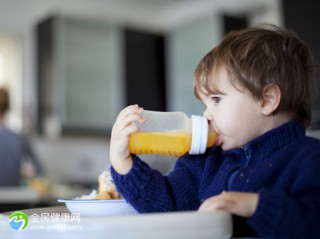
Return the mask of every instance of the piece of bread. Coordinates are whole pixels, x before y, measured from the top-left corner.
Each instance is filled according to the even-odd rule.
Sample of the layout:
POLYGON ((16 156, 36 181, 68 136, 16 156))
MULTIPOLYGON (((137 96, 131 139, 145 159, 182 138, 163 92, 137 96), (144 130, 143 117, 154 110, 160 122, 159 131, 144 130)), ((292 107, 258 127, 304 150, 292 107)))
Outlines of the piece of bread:
POLYGON ((110 172, 104 171, 99 175, 98 180, 99 187, 98 188, 98 194, 96 197, 96 199, 120 199, 121 197, 121 196, 117 191, 112 179, 110 172))
POLYGON ((110 193, 109 195, 107 192, 102 192, 98 194, 95 196, 95 199, 111 199, 110 193))
POLYGON ((98 193, 95 189, 89 194, 91 195, 83 195, 76 199, 120 199, 122 198, 120 194, 117 191, 112 179, 110 172, 105 171, 101 173, 98 178, 98 193))

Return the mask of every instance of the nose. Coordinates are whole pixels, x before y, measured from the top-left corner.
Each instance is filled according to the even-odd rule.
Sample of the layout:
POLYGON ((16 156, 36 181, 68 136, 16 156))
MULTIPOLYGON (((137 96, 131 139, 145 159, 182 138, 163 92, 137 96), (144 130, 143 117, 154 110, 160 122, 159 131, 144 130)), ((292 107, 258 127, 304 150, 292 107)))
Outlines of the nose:
POLYGON ((211 112, 210 114, 210 112, 207 107, 203 114, 204 117, 209 121, 213 121, 213 116, 211 112))

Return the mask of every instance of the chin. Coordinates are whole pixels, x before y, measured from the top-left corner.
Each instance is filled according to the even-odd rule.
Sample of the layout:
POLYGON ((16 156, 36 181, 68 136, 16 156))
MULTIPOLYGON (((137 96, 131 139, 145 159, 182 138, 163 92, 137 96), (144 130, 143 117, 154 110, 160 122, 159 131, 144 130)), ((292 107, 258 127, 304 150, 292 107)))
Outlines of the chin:
POLYGON ((224 151, 226 151, 236 148, 236 146, 234 146, 222 144, 221 147, 224 151))
POLYGON ((225 151, 228 151, 230 149, 225 147, 220 147, 225 151))
POLYGON ((229 147, 225 145, 221 144, 220 147, 225 151, 229 150, 229 147))

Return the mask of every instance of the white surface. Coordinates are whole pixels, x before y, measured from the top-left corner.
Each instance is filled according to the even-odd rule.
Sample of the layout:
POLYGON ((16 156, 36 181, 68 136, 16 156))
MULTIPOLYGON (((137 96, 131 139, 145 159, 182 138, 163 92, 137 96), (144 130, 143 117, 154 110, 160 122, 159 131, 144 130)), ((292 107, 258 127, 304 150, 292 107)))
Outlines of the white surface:
POLYGON ((79 213, 83 216, 100 216, 121 215, 128 215, 137 213, 135 209, 131 206, 123 199, 116 200, 116 199, 105 200, 93 199, 59 199, 58 202, 62 202, 66 204, 66 206, 71 213, 79 213))
POLYGON ((76 222, 65 224, 60 223, 44 222, 38 225, 42 227, 35 228, 35 223, 29 221, 28 227, 21 231, 16 231, 10 228, 8 221, 8 216, 0 215, 0 226, 1 238, 11 239, 16 238, 48 239, 53 238, 75 238, 79 239, 86 238, 101 238, 108 239, 112 238, 121 239, 145 239, 155 238, 168 239, 191 239, 214 238, 212 239, 230 238, 232 234, 232 222, 230 214, 220 211, 212 213, 206 212, 190 212, 168 213, 136 214, 138 215, 99 217, 81 217, 80 222, 76 222))

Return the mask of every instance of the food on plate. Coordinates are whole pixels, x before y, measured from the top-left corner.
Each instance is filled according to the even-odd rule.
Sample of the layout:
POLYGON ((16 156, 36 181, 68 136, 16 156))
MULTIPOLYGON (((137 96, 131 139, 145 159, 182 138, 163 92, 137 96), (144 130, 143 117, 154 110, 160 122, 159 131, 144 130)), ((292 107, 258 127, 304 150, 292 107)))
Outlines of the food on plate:
POLYGON ((98 180, 98 192, 95 190, 94 190, 88 195, 83 195, 79 198, 82 199, 120 199, 122 198, 120 194, 117 191, 112 179, 110 172, 104 171, 99 175, 98 180))

